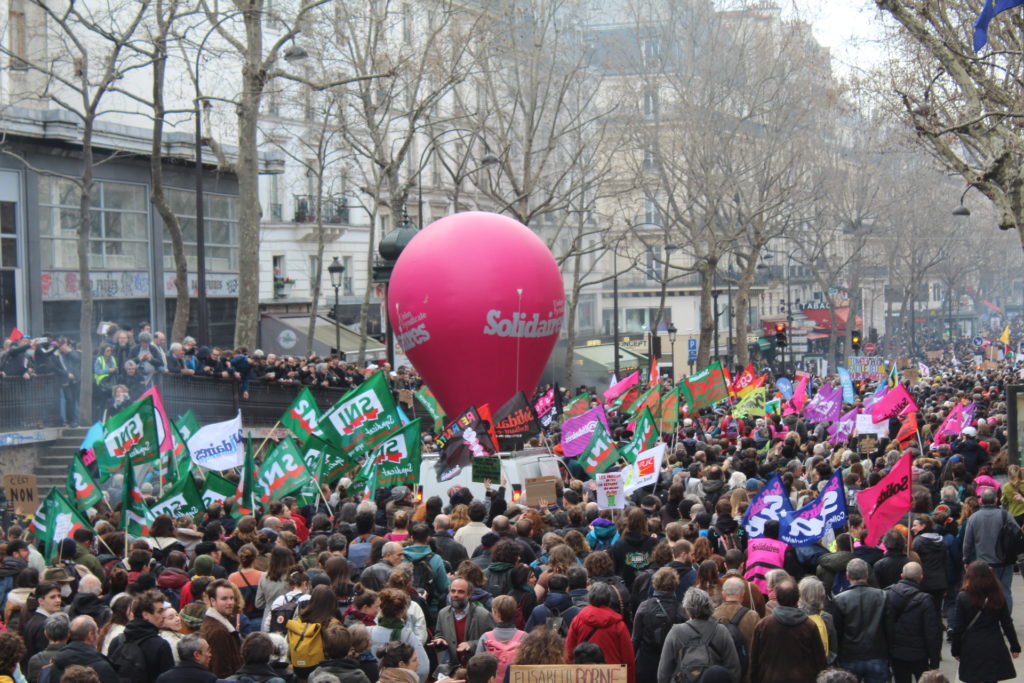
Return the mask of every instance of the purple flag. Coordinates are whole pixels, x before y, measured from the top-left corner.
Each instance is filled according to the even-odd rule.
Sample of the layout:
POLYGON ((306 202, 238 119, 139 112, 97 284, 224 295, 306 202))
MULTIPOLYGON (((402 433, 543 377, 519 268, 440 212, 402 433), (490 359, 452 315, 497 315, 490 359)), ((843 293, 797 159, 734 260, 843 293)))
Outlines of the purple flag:
POLYGON ((603 405, 599 405, 582 414, 565 420, 562 425, 561 432, 561 443, 565 457, 578 457, 587 446, 596 423, 600 421, 604 426, 610 432, 607 416, 603 405))
POLYGON ((840 416, 843 397, 843 391, 841 387, 832 387, 827 385, 822 387, 812 400, 807 404, 804 410, 804 419, 810 423, 839 420, 840 416))
POLYGON ((854 430, 856 425, 856 418, 859 408, 854 408, 844 415, 827 429, 830 435, 829 442, 834 445, 838 445, 847 442, 854 430))
POLYGON ((779 476, 775 475, 758 493, 750 503, 744 516, 742 524, 748 533, 750 538, 757 538, 763 536, 765 522, 773 520, 777 521, 781 520, 784 514, 792 513, 792 506, 779 476))

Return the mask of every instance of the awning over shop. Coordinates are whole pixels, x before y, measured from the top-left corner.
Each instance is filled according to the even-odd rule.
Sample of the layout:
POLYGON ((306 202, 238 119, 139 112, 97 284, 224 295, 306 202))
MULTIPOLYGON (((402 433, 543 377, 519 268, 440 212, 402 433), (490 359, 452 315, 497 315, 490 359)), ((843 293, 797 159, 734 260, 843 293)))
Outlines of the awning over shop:
MULTIPOLYGON (((829 309, 805 309, 800 312, 812 322, 815 328, 819 330, 831 330, 831 317, 829 309)), ((838 330, 843 331, 848 330, 848 325, 849 307, 835 308, 836 325, 838 330)), ((856 320, 856 329, 862 329, 863 321, 859 316, 856 320)))
MULTIPOLYGON (((613 373, 615 367, 614 356, 615 344, 601 344, 592 346, 578 347, 574 349, 574 358, 577 363, 600 367, 606 373, 613 373)), ((624 347, 620 346, 620 372, 637 370, 648 366, 648 356, 631 351, 624 347)))
MULTIPOLYGON (((265 352, 281 355, 306 356, 307 335, 310 318, 308 315, 264 314, 261 319, 260 333, 261 347, 265 352)), ((317 316, 314 331, 313 354, 322 357, 330 356, 334 348, 336 329, 334 320, 323 316, 317 316)), ((340 325, 340 347, 347 360, 353 361, 357 358, 361 335, 344 325, 340 325)), ((368 359, 380 359, 386 355, 386 349, 382 343, 371 337, 366 337, 366 355, 368 359)))

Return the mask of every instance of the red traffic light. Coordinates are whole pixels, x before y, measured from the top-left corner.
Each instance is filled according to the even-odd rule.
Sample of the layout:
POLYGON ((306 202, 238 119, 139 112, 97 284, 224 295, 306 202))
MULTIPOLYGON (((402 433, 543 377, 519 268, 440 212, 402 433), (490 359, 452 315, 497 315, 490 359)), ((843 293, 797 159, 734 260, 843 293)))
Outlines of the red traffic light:
POLYGON ((781 333, 786 331, 786 324, 784 323, 776 323, 775 326, 775 330, 777 333, 781 333))

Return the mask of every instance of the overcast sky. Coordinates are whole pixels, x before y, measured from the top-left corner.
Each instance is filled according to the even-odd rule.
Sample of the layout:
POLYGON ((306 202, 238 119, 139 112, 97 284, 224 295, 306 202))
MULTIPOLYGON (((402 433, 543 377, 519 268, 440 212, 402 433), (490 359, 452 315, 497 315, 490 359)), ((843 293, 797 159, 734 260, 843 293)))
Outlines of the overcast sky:
POLYGON ((821 44, 831 49, 836 69, 841 72, 847 71, 851 66, 865 61, 874 62, 880 59, 879 51, 874 44, 882 33, 878 10, 872 0, 834 0, 828 3, 817 0, 779 0, 786 15, 800 17, 810 22, 815 36, 821 44))

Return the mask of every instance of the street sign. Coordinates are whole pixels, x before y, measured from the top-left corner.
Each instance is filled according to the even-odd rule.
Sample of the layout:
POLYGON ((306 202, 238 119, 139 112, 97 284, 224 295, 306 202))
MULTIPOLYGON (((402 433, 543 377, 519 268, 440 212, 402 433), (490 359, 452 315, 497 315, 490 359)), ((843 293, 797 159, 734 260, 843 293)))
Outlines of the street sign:
POLYGON ((688 351, 688 362, 691 363, 696 362, 697 358, 697 351, 695 350, 692 350, 688 351))
POLYGON ((984 339, 980 336, 977 336, 972 339, 972 344, 977 347, 982 347, 984 343, 984 339))
POLYGON ((871 343, 864 344, 864 350, 866 355, 874 355, 877 349, 875 344, 871 343))
POLYGON ((689 338, 687 345, 688 351, 695 352, 697 351, 697 340, 693 338, 689 338))

